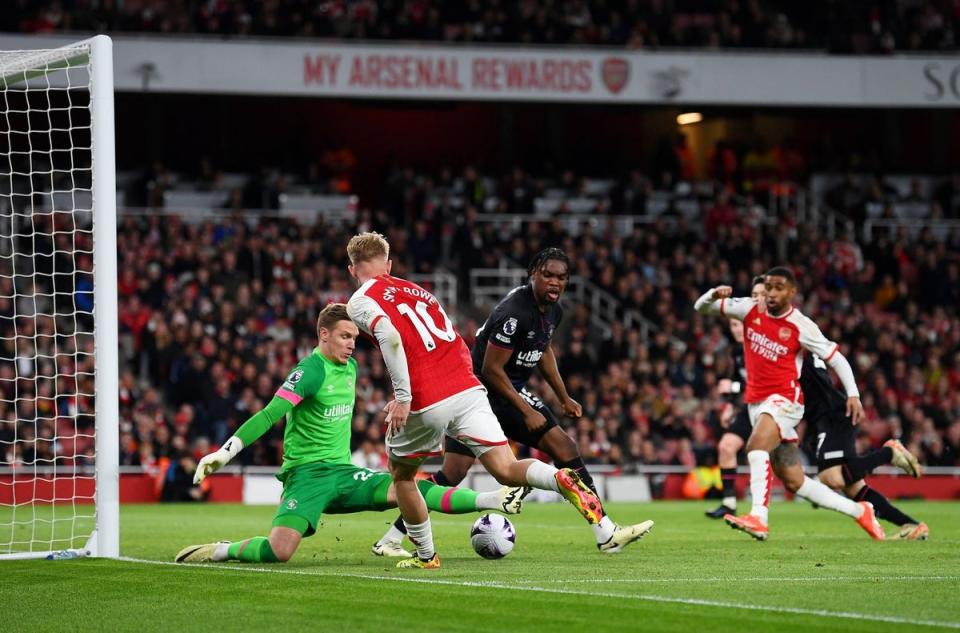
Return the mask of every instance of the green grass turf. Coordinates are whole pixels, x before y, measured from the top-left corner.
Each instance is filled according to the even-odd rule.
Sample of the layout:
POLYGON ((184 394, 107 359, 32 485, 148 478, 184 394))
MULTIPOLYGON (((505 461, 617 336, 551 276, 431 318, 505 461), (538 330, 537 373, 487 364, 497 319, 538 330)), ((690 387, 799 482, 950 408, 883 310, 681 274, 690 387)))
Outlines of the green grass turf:
MULTIPOLYGON (((395 570, 395 560, 373 557, 368 549, 395 516, 392 512, 325 517, 323 526, 286 565, 243 565, 236 563, 192 567, 91 559, 64 561, 8 561, 0 563, 0 629, 12 631, 76 630, 335 631, 681 631, 922 631, 960 627, 960 504, 904 502, 901 507, 930 524, 932 535, 928 542, 873 542, 849 519, 825 510, 812 510, 804 504, 778 503, 771 508, 773 533, 769 542, 760 543, 702 515, 713 504, 660 502, 652 504, 610 504, 609 513, 621 522, 655 519, 654 533, 617 556, 598 554, 590 531, 568 506, 557 504, 529 504, 517 518, 517 548, 503 561, 485 561, 473 553, 467 536, 475 515, 433 516, 434 531, 444 568, 435 572, 395 570)), ((132 505, 122 507, 122 555, 152 561, 169 561, 184 545, 267 533, 273 508, 226 505, 132 505)))

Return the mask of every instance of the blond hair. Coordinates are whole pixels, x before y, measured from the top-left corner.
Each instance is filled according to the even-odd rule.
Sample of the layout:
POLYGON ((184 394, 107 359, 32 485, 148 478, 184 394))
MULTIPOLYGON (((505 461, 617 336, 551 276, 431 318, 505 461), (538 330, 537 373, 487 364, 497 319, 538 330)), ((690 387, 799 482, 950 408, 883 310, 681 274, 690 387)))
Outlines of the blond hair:
POLYGON ((369 261, 381 257, 385 259, 389 257, 390 246, 385 237, 377 232, 364 232, 352 237, 347 246, 347 253, 351 263, 355 265, 359 263, 369 261))
POLYGON ((338 322, 344 320, 349 321, 351 320, 347 312, 346 304, 342 303, 331 303, 322 309, 319 315, 317 323, 317 328, 318 336, 321 328, 329 329, 327 331, 332 331, 338 322))

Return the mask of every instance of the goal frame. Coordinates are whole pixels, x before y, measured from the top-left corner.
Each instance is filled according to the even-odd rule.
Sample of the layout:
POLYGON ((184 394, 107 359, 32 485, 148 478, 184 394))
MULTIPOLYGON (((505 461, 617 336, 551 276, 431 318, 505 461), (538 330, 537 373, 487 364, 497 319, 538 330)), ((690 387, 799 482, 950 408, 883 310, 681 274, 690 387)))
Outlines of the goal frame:
MULTIPOLYGON (((119 394, 118 383, 119 361, 118 346, 116 176, 114 109, 113 42, 107 35, 98 35, 60 48, 70 48, 86 44, 89 48, 92 183, 94 335, 95 371, 95 526, 83 549, 70 551, 78 555, 119 558, 119 394)), ((31 71, 52 49, 38 49, 36 57, 25 56, 13 73, 0 78, 0 82, 5 83, 14 75, 27 79, 44 73, 31 71)), ((0 555, 0 559, 44 558, 53 551, 34 551, 0 555)), ((85 52, 66 59, 67 67, 84 60, 85 52)))

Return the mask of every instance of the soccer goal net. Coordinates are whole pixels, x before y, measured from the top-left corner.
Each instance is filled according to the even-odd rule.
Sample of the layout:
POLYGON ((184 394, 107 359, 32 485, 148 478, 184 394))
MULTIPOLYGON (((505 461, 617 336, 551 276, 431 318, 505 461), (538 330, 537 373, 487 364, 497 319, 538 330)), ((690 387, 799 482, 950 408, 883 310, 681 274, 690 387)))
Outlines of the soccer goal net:
POLYGON ((112 42, 104 35, 70 45, 42 50, 0 51, 0 275, 0 558, 30 558, 68 550, 102 556, 118 556, 118 451, 115 160, 114 154, 112 42))

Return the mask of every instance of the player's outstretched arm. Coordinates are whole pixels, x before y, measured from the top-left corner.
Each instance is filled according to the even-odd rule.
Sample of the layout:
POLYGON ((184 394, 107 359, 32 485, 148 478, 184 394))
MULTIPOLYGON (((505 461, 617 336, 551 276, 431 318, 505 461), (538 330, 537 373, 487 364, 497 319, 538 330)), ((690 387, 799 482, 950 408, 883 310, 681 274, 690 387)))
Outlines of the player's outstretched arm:
POLYGON ((698 298, 694 306, 697 311, 706 315, 716 315, 743 320, 749 312, 756 304, 755 300, 748 298, 732 298, 732 288, 728 286, 719 286, 708 291, 698 298))
POLYGON ((219 470, 233 459, 246 446, 250 445, 260 437, 274 424, 293 408, 294 404, 282 396, 275 396, 267 406, 252 416, 237 430, 236 434, 226 441, 221 448, 205 456, 200 460, 194 475, 194 484, 198 484, 211 474, 219 470))

